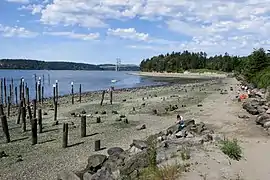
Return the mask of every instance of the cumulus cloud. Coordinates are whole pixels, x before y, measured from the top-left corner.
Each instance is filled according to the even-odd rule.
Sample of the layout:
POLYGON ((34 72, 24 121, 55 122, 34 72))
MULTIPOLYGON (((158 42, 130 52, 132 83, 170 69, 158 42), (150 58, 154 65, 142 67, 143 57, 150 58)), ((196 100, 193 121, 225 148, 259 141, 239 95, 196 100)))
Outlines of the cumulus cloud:
MULTIPOLYGON (((109 28, 107 34, 120 37, 124 39, 136 40, 142 43, 140 47, 148 48, 149 44, 142 44, 147 43, 157 44, 157 46, 163 45, 166 50, 181 50, 185 49, 203 51, 214 53, 223 53, 225 52, 246 54, 255 47, 269 45, 270 13, 270 0, 183 0, 179 1, 173 0, 93 0, 81 0, 77 1, 71 0, 45 0, 42 4, 24 6, 21 8, 30 10, 33 14, 40 13, 40 21, 44 24, 48 25, 79 26, 85 28, 109 28), (116 27, 111 29, 111 22, 119 21, 127 23, 130 19, 135 25, 126 29, 116 27), (148 21, 153 27, 142 32, 137 32, 136 28, 138 20, 148 21), (152 37, 151 32, 158 31, 157 24, 162 24, 163 30, 162 37, 152 37), (184 37, 185 40, 171 40, 167 39, 172 31, 174 36, 184 37)), ((26 0, 7 0, 10 1, 28 1, 26 0)))
POLYGON ((83 34, 71 32, 45 32, 42 34, 56 36, 61 36, 68 37, 74 39, 87 40, 93 40, 98 39, 100 35, 99 33, 95 33, 83 34))
POLYGON ((107 34, 110 35, 116 36, 120 37, 124 39, 129 39, 143 41, 147 41, 149 36, 149 35, 145 33, 141 33, 137 32, 134 28, 130 28, 124 29, 118 28, 116 29, 108 29, 108 30, 107 34))
POLYGON ((22 10, 30 10, 33 15, 41 12, 44 6, 41 4, 36 4, 38 5, 34 4, 31 4, 27 5, 26 6, 24 5, 17 9, 22 10))
POLYGON ((5 37, 15 37, 28 38, 32 38, 37 36, 38 34, 38 33, 30 31, 22 27, 14 26, 16 27, 5 26, 0 24, 0 35, 4 36, 5 37))
POLYGON ((5 0, 8 2, 17 3, 21 3, 25 4, 29 3, 29 0, 5 0))

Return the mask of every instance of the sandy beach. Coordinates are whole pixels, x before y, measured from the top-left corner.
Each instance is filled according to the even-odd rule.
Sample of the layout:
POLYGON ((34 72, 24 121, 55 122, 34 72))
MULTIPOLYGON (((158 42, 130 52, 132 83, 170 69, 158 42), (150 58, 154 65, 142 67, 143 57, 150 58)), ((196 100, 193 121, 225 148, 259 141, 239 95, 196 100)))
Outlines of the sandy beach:
POLYGON ((88 157, 96 153, 94 150, 94 140, 101 140, 101 147, 104 149, 97 153, 105 154, 108 148, 117 146, 124 148, 128 148, 133 139, 144 139, 150 135, 160 132, 175 123, 177 114, 181 115, 185 118, 192 118, 205 123, 214 130, 224 134, 228 137, 236 137, 241 140, 246 160, 238 162, 230 161, 222 154, 217 146, 209 146, 209 149, 204 154, 200 152, 191 160, 194 165, 193 170, 184 174, 183 178, 189 180, 198 179, 202 179, 202 174, 207 176, 211 180, 221 179, 221 169, 226 168, 224 173, 241 173, 241 177, 252 180, 257 179, 264 180, 268 179, 268 158, 256 158, 256 154, 263 154, 270 145, 265 133, 252 122, 245 121, 237 117, 239 112, 243 112, 241 104, 234 99, 236 94, 237 86, 238 82, 233 78, 221 78, 219 79, 192 84, 183 85, 179 84, 173 84, 165 86, 130 89, 114 92, 113 97, 113 104, 109 105, 109 94, 105 95, 104 105, 100 107, 101 92, 85 93, 82 98, 82 103, 78 103, 78 96, 75 96, 75 104, 71 105, 71 96, 66 96, 59 98, 59 113, 58 115, 59 125, 53 126, 53 107, 51 99, 45 102, 41 109, 48 114, 43 116, 44 132, 38 135, 38 145, 31 146, 31 135, 29 119, 27 121, 27 132, 22 134, 20 126, 16 124, 16 116, 11 116, 8 120, 12 142, 6 144, 2 130, 0 133, 0 148, 9 156, 0 158, 0 179, 11 180, 17 179, 20 180, 40 180, 56 179, 58 173, 65 170, 70 171, 74 171, 82 169, 86 166, 88 157), (80 137, 80 117, 74 117, 71 113, 80 114, 83 110, 86 112, 87 120, 87 137, 83 138, 80 137), (65 149, 62 148, 62 125, 65 121, 69 123, 69 138, 68 143, 69 147, 65 149), (139 131, 136 130, 136 126, 146 124, 146 129, 139 131), (118 121, 120 115, 125 116, 129 123, 118 121), (261 164, 259 173, 253 173, 252 168, 256 168, 261 164), (177 105, 178 108, 172 111, 166 111, 171 106, 177 105), (227 89, 229 93, 221 95, 220 89, 227 89), (101 117, 101 123, 96 123, 96 117, 101 117), (235 91, 229 92, 230 87, 233 87, 235 91), (117 110, 118 114, 112 113, 117 110), (203 104, 199 108, 198 104, 203 104), (153 113, 156 109, 157 114, 153 113), (214 152, 212 156, 210 152, 214 152))

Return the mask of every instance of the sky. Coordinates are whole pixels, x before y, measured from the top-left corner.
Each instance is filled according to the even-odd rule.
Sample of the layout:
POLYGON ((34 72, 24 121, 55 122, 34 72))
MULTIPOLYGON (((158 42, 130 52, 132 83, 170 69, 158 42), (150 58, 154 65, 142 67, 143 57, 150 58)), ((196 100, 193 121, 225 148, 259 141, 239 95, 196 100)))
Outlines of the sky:
POLYGON ((270 0, 104 0, 100 1, 96 0, 0 0, 0 58, 23 58, 50 61, 66 61, 90 63, 95 64, 116 62, 116 58, 120 58, 123 64, 139 64, 142 59, 173 51, 177 52, 187 50, 194 52, 205 51, 208 55, 223 54, 227 52, 231 55, 247 55, 255 48, 269 48, 270 42, 270 0))

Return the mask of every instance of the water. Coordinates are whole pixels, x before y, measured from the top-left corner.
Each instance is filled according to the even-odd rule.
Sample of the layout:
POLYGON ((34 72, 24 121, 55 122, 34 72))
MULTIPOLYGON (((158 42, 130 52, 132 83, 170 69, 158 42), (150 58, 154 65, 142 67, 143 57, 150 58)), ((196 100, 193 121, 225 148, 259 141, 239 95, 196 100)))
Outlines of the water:
POLYGON ((71 82, 75 83, 74 84, 74 93, 77 93, 79 90, 79 84, 83 85, 82 86, 82 92, 86 92, 100 90, 105 90, 113 86, 116 88, 127 88, 138 87, 163 84, 164 82, 151 78, 142 77, 128 74, 128 72, 118 71, 120 72, 110 71, 86 71, 50 70, 0 70, 0 77, 3 78, 5 77, 7 80, 7 89, 9 89, 9 85, 12 77, 14 81, 14 87, 19 86, 20 80, 23 77, 28 85, 31 99, 35 98, 35 73, 38 80, 39 76, 41 79, 41 83, 44 87, 44 97, 53 97, 53 86, 57 79, 59 86, 59 95, 65 95, 71 93, 71 82), (114 83, 110 81, 114 79, 118 81, 114 83))

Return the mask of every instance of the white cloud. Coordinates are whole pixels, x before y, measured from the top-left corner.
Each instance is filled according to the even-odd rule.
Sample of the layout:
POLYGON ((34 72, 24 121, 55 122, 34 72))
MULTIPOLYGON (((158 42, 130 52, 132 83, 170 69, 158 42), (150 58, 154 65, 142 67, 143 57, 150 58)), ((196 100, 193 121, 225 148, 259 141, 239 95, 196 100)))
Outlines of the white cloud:
POLYGON ((0 35, 4 36, 5 37, 15 37, 28 38, 32 38, 37 36, 38 34, 38 33, 30 31, 22 27, 20 27, 14 26, 16 27, 5 26, 0 24, 0 35))
MULTIPOLYGON (((269 45, 270 37, 269 31, 270 27, 270 0, 183 0, 179 1, 173 0, 93 0, 50 0, 52 1, 44 0, 42 5, 34 5, 22 6, 26 9, 30 10, 33 14, 40 13, 40 20, 43 24, 50 25, 77 26, 88 28, 109 28, 107 33, 116 36, 126 39, 141 41, 143 48, 150 45, 142 43, 149 43, 156 44, 159 46, 163 45, 164 49, 175 50, 181 50, 185 48, 192 50, 202 50, 212 53, 220 53, 226 51, 233 53, 246 53, 253 49, 253 47, 269 45), (133 28, 124 29, 118 28, 110 28, 110 23, 117 21, 125 22, 132 19, 134 23, 133 28), (153 26, 142 32, 136 32, 136 20, 150 21, 149 27, 153 26), (151 36, 153 31, 159 31, 161 30, 163 37, 156 38, 151 36), (162 24, 162 29, 158 29, 156 23, 162 24), (185 40, 176 37, 186 36, 185 40), (172 39, 176 38, 178 40, 169 40, 168 36, 172 39)), ((20 1, 18 0, 8 0, 11 1, 20 1)))
POLYGON ((119 28, 115 29, 108 29, 107 34, 110 35, 116 36, 120 37, 124 39, 128 39, 142 41, 147 41, 149 36, 149 35, 145 33, 141 33, 137 32, 134 28, 130 28, 124 29, 119 28))
POLYGON ((29 3, 29 0, 5 0, 8 2, 17 3, 21 3, 25 4, 29 3))
POLYGON ((95 33, 83 34, 71 32, 44 32, 43 34, 47 35, 58 36, 63 36, 68 37, 73 39, 88 40, 93 40, 98 39, 100 35, 99 33, 95 33))
POLYGON ((41 12, 44 6, 41 4, 36 4, 38 5, 34 4, 30 4, 25 6, 24 4, 22 7, 18 8, 20 10, 30 10, 33 15, 38 13, 42 13, 41 12))

